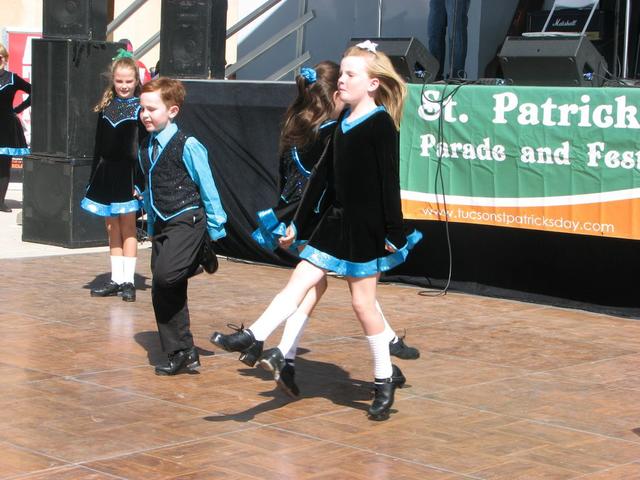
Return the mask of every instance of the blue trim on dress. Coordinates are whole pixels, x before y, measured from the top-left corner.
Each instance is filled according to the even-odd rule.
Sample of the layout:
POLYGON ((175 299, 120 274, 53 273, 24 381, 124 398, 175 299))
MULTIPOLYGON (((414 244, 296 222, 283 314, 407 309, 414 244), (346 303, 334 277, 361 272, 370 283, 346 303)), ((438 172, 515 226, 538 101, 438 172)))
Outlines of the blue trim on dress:
MULTIPOLYGON (((102 117, 104 118, 114 127, 125 121, 132 120, 138 120, 139 114, 141 107, 142 106, 138 105, 133 115, 128 117, 123 118, 114 123, 109 118, 104 115, 104 112, 102 112, 102 117)), ((139 101, 139 97, 132 97, 128 99, 124 99, 117 97, 113 100, 124 103, 132 103, 135 101, 139 101)))
POLYGON ((352 262, 340 259, 316 249, 310 246, 306 246, 300 254, 300 258, 304 259, 316 266, 323 269, 334 272, 339 275, 354 277, 368 277, 391 269, 399 265, 405 261, 410 251, 422 238, 422 234, 415 229, 411 234, 407 236, 407 243, 400 249, 393 253, 367 262, 352 262))
POLYGON ((95 215, 103 217, 109 217, 127 214, 130 213, 135 212, 141 208, 140 202, 135 199, 125 202, 115 202, 107 205, 96 202, 86 197, 84 197, 81 202, 81 207, 88 212, 95 215))
POLYGON ((314 213, 319 214, 320 212, 320 206, 324 197, 326 193, 326 188, 325 188, 322 193, 321 196, 313 210, 314 213))
POLYGON ((11 72, 9 72, 11 76, 11 80, 4 85, 0 87, 0 91, 1 91, 6 87, 12 85, 14 85, 14 74, 11 72))
POLYGON ((343 133, 346 133, 353 128, 362 123, 370 117, 376 113, 380 111, 386 111, 384 106, 380 105, 375 108, 362 116, 351 122, 348 122, 347 119, 351 112, 350 108, 346 112, 341 123, 341 128, 343 133))
POLYGON ((30 148, 14 147, 0 147, 0 155, 11 156, 17 156, 15 157, 29 155, 31 152, 30 148))
POLYGON ((337 123, 337 120, 327 120, 321 124, 319 128, 322 129, 329 126, 337 123))
POLYGON ((291 149, 291 154, 295 164, 298 169, 302 175, 306 178, 310 177, 311 172, 305 169, 300 160, 297 149, 294 145, 291 149))

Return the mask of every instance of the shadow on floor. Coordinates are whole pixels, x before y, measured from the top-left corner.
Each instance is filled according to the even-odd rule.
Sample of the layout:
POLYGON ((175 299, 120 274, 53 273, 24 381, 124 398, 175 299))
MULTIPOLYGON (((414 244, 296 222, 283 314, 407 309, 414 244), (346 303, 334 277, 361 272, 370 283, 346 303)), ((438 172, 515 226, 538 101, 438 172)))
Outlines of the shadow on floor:
POLYGON ((347 371, 336 365, 324 362, 309 360, 298 356, 295 363, 296 367, 296 382, 300 388, 300 396, 293 400, 277 387, 271 374, 259 368, 245 368, 238 370, 240 375, 252 377, 270 381, 275 388, 271 391, 260 394, 265 397, 272 397, 267 402, 254 406, 246 410, 226 415, 204 417, 205 420, 213 422, 231 421, 244 422, 254 419, 256 415, 277 409, 293 401, 311 398, 324 398, 335 404, 363 411, 368 409, 371 399, 372 383, 365 381, 352 379, 347 371))

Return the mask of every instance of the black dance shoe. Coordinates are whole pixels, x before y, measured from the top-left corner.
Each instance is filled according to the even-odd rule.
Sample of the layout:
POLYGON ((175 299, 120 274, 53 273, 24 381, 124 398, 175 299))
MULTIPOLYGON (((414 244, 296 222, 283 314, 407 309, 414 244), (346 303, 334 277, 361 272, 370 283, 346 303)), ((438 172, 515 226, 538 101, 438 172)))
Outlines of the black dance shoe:
POLYGON ((397 341, 394 343, 392 339, 389 343, 389 349, 390 355, 394 356, 401 359, 410 360, 416 359, 420 357, 420 353, 417 348, 406 345, 404 341, 405 336, 400 337, 396 337, 397 341))
POLYGON ((13 210, 4 203, 0 203, 0 212, 4 212, 9 213, 13 210))
POLYGON ((90 293, 92 297, 99 297, 116 296, 120 292, 121 288, 120 284, 117 283, 112 280, 102 286, 91 289, 91 293, 90 293))
POLYGON ((175 375, 183 370, 190 372, 194 372, 200 365, 198 350, 194 347, 185 350, 181 350, 169 355, 168 363, 155 367, 155 375, 166 376, 175 375))
POLYGON ((135 287, 132 283, 128 282, 122 284, 121 288, 122 296, 122 300, 128 302, 135 302, 136 298, 136 291, 135 287))
POLYGON ((384 379, 375 379, 373 392, 374 398, 372 403, 368 410, 369 419, 377 421, 382 421, 388 419, 391 407, 394 402, 394 395, 396 388, 402 388, 406 382, 406 379, 398 367, 393 365, 392 377, 384 379))
POLYGON ((295 369, 292 364, 286 363, 280 372, 279 376, 275 378, 278 385, 285 393, 294 398, 298 397, 300 393, 299 389, 295 382, 295 369))
POLYGON ((202 247, 200 253, 199 263, 207 273, 212 274, 216 272, 218 268, 218 262, 217 257, 212 247, 211 243, 212 243, 209 239, 205 239, 202 247))
POLYGON ((248 366, 253 367, 262 354, 263 348, 263 341, 256 341, 253 333, 242 325, 238 327, 232 324, 227 325, 237 331, 232 334, 223 334, 218 332, 214 332, 210 339, 211 343, 229 352, 241 352, 239 360, 248 366))
POLYGON ((259 364, 262 368, 273 373, 274 379, 279 387, 290 397, 295 398, 299 395, 299 389, 295 382, 295 370, 294 366, 288 363, 283 356, 281 351, 277 348, 269 349, 260 357, 259 364))

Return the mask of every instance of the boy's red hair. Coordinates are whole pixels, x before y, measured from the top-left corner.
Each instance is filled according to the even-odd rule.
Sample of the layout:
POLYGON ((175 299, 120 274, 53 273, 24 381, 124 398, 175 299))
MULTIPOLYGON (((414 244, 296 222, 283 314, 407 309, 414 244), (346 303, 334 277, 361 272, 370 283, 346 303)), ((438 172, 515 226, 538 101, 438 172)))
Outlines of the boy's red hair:
POLYGON ((184 102, 186 91, 182 82, 178 80, 166 77, 159 77, 146 83, 142 86, 141 93, 146 93, 158 91, 163 102, 168 108, 175 105, 181 107, 184 102))

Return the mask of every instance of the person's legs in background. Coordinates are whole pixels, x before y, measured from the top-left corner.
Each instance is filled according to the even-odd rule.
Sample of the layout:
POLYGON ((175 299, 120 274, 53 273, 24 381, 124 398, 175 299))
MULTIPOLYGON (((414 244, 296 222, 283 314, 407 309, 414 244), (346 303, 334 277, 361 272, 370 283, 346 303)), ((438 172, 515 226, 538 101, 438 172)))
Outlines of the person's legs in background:
POLYGON ((465 64, 467 53, 467 40, 468 12, 470 4, 470 0, 446 0, 446 5, 449 33, 449 37, 453 37, 453 45, 452 49, 451 68, 446 75, 451 78, 466 78, 465 64))
POLYGON ((6 206, 5 199, 8 188, 10 177, 12 157, 11 156, 1 155, 0 158, 0 212, 11 212, 10 208, 6 206))
POLYGON ((434 80, 442 80, 443 69, 445 58, 445 47, 446 43, 445 38, 447 23, 445 4, 445 0, 430 0, 429 5, 429 10, 427 22, 428 48, 430 52, 438 61, 440 65, 439 70, 434 80))

